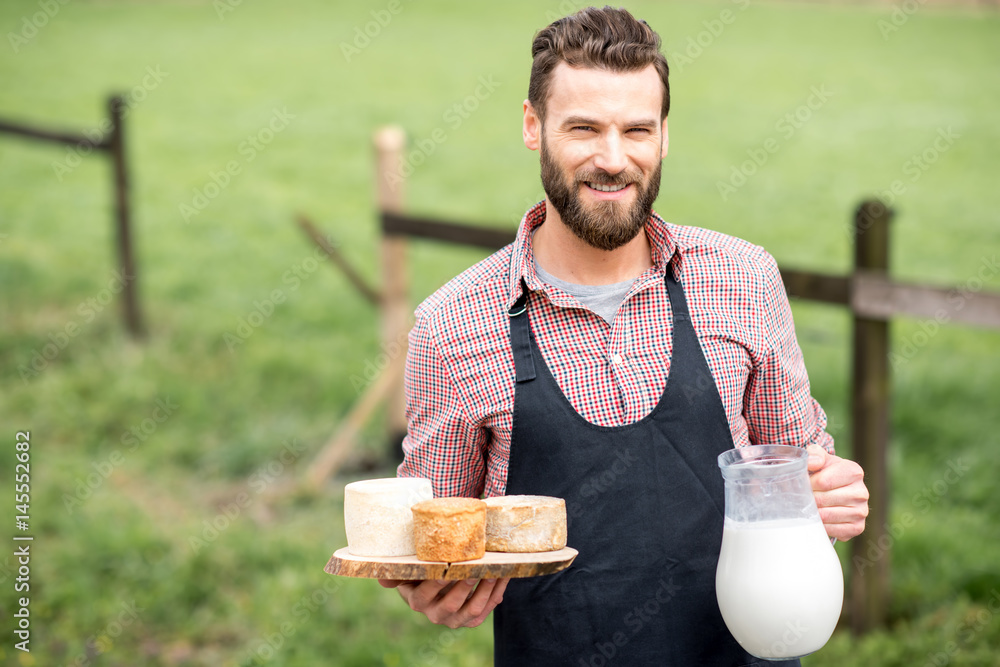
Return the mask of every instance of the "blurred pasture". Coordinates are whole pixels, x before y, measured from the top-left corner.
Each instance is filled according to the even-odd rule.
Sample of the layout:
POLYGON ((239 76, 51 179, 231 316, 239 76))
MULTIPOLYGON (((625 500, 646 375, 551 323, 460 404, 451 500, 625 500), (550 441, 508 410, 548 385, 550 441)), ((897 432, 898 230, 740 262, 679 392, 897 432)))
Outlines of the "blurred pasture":
MULTIPOLYGON (((394 474, 390 466, 362 467, 385 450, 377 418, 348 469, 320 494, 276 494, 283 481, 297 478, 359 394, 357 380, 380 355, 377 314, 294 226, 295 212, 309 214, 372 282, 378 277, 371 134, 380 125, 399 122, 410 135, 409 211, 514 229, 526 208, 542 198, 536 157, 519 140, 533 32, 583 4, 550 2, 463 3, 428 0, 365 0, 361 2, 8 0, 0 5, 0 118, 69 130, 99 129, 108 93, 125 92, 141 299, 150 334, 142 344, 124 335, 118 310, 108 161, 71 148, 0 135, 0 382, 5 533, 13 536, 14 433, 31 429, 32 477, 31 654, 13 649, 14 558, 0 554, 0 663, 14 665, 485 665, 491 660, 491 625, 460 632, 432 626, 372 581, 335 579, 321 571, 331 552, 343 545, 342 486, 350 479, 394 474)), ((766 247, 784 266, 839 273, 851 267, 850 214, 861 197, 881 196, 899 211, 893 228, 892 274, 917 282, 1000 291, 997 147, 1000 143, 1000 16, 988 9, 923 5, 635 1, 627 6, 661 33, 672 68, 671 144, 656 209, 670 221, 732 233, 766 247)), ((997 493, 1000 332, 901 319, 894 322, 892 479, 893 593, 890 628, 860 639, 841 632, 806 665, 994 665, 1000 646, 1000 497, 997 493)), ((849 456, 849 317, 838 308, 795 302, 797 328, 816 396, 827 410, 840 452, 849 456)), ((413 305, 484 254, 476 250, 415 242, 410 249, 413 305)))

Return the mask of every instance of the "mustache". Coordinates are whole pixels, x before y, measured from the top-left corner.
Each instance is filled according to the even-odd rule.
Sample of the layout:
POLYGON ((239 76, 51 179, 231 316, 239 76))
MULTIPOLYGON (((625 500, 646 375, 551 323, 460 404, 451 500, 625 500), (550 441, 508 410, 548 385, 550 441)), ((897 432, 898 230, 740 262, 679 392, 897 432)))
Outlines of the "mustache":
POLYGON ((602 170, 592 170, 579 172, 575 175, 577 184, 585 182, 611 186, 624 185, 632 183, 640 183, 642 180, 642 174, 638 170, 632 169, 627 169, 616 174, 611 174, 602 170))

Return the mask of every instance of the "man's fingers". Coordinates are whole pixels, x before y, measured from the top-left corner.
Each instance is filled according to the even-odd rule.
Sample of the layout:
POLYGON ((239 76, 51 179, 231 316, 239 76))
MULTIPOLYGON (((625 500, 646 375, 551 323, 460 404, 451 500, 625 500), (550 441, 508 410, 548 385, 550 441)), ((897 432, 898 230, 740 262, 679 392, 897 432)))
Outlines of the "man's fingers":
POLYGON ((868 513, 867 505, 860 507, 825 507, 819 509, 819 514, 823 523, 828 526, 832 524, 855 524, 860 522, 863 525, 868 513))
POLYGON ((433 606, 425 612, 429 620, 438 624, 442 624, 454 629, 460 627, 469 626, 475 615, 469 610, 469 606, 475 594, 477 580, 459 580, 449 589, 442 594, 433 606))
POLYGON ((442 591, 452 583, 444 580, 427 580, 419 582, 410 582, 409 585, 405 584, 398 587, 401 594, 413 610, 423 613, 433 605, 438 598, 442 591))
POLYGON ((859 482, 863 482, 864 474, 863 470, 856 462, 836 457, 829 457, 832 461, 826 467, 810 476, 811 487, 815 492, 829 491, 852 485, 859 482))
POLYGON ((809 476, 817 506, 828 535, 843 541, 847 541, 863 532, 869 511, 868 503, 869 493, 864 483, 864 474, 862 468, 855 462, 830 455, 826 457, 825 466, 809 476))
POLYGON ((819 492, 815 493, 819 514, 829 536, 843 541, 847 541, 863 532, 869 511, 867 489, 860 480, 846 487, 827 492, 819 492))
POLYGON ((466 608, 473 618, 484 617, 502 600, 503 591, 506 587, 506 579, 487 579, 481 581, 475 593, 469 600, 466 608))
POLYGON ((465 625, 469 627, 476 627, 484 622, 489 615, 502 600, 509 578, 494 580, 482 580, 475 594, 469 601, 468 610, 472 617, 465 625))
POLYGON ((841 523, 825 524, 825 528, 828 536, 845 542, 861 534, 864 530, 865 526, 865 521, 850 523, 841 523))
POLYGON ((427 611, 428 618, 433 622, 446 625, 453 628, 462 627, 476 627, 483 622, 502 599, 502 593, 506 586, 506 580, 485 579, 480 581, 466 580, 457 582, 453 588, 442 594, 435 608, 427 611))
POLYGON ((490 599, 496 583, 496 579, 483 579, 479 583, 474 592, 467 600, 461 611, 467 613, 471 620, 481 615, 486 608, 490 599))
POLYGON ((868 511, 867 505, 860 508, 844 507, 821 508, 819 512, 827 535, 842 541, 847 541, 863 532, 865 528, 868 511))
POLYGON ((493 593, 491 596, 491 602, 495 606, 501 602, 505 591, 510 580, 510 578, 503 578, 498 580, 493 593))
POLYGON ((478 580, 473 579, 457 581, 451 589, 443 593, 438 603, 438 607, 449 615, 453 615, 457 613, 462 609, 473 594, 478 580))
POLYGON ((499 579, 444 581, 440 580, 416 581, 378 580, 385 588, 396 588, 402 597, 413 610, 425 614, 431 622, 453 628, 464 627, 475 627, 481 624, 501 601, 509 579, 499 579))
POLYGON ((498 605, 502 602, 504 593, 510 580, 509 578, 504 578, 498 580, 490 596, 489 601, 483 615, 483 619, 498 605))
POLYGON ((828 507, 840 507, 865 508, 865 515, 867 515, 867 505, 869 498, 868 488, 859 480, 845 486, 823 491, 814 490, 817 507, 821 508, 828 507))

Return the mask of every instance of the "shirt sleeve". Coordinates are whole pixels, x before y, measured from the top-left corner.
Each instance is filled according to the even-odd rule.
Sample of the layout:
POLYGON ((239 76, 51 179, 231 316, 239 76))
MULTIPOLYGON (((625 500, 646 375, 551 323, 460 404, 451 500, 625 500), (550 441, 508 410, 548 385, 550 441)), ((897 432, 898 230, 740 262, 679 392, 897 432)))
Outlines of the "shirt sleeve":
POLYGON ((405 373, 407 432, 403 442, 404 460, 397 470, 398 476, 427 478, 432 481, 435 497, 480 497, 484 491, 486 469, 484 455, 488 441, 488 431, 467 419, 457 387, 434 338, 427 318, 420 318, 410 333, 405 373))
POLYGON ((761 315, 763 350, 754 363, 747 385, 744 408, 751 442, 755 444, 789 444, 803 446, 817 444, 834 454, 833 437, 826 432, 827 418, 823 409, 811 395, 809 381, 801 350, 797 342, 791 310, 776 261, 766 253, 762 278, 761 315))

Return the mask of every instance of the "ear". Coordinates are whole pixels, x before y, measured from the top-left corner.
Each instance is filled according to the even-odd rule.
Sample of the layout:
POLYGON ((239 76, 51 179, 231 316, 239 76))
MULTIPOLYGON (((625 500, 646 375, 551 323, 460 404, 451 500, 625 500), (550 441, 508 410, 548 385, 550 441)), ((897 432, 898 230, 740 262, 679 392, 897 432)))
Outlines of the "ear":
POLYGON ((525 146, 529 149, 534 151, 539 149, 541 138, 542 125, 541 121, 530 102, 524 99, 523 106, 523 124, 522 133, 525 146))
POLYGON ((661 159, 665 158, 668 152, 669 144, 668 122, 666 116, 662 122, 662 140, 661 159))

